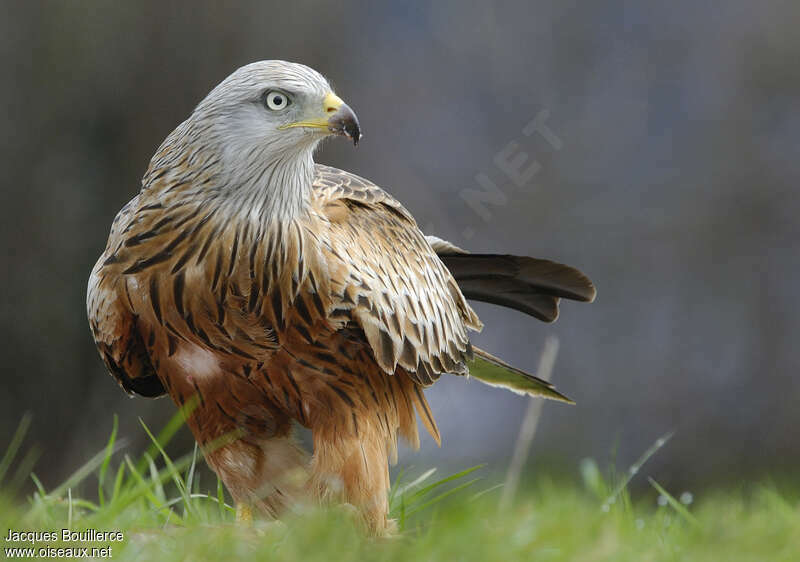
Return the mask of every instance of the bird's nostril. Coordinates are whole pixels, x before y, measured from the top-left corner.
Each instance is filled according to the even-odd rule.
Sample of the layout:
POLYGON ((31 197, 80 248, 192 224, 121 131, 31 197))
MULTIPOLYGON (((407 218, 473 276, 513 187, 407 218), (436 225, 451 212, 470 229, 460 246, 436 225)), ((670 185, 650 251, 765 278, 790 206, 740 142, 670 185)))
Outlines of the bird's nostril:
POLYGON ((337 110, 335 109, 337 108, 329 106, 326 110, 328 114, 333 113, 337 110))

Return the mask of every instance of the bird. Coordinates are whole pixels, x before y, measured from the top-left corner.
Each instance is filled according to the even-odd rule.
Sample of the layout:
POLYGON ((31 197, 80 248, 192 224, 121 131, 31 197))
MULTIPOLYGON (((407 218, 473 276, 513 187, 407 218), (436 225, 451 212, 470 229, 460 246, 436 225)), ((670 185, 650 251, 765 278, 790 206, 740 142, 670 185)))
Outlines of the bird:
POLYGON ((470 334, 484 327, 467 300, 477 300, 515 309, 549 323, 557 318, 560 298, 589 302, 595 299, 595 286, 580 270, 548 260, 502 254, 472 254, 436 236, 425 236, 407 209, 387 191, 352 173, 315 163, 314 152, 325 138, 342 137, 357 145, 363 134, 357 116, 319 72, 299 63, 270 60, 244 65, 218 84, 165 139, 149 162, 138 193, 114 217, 106 247, 90 273, 86 302, 91 335, 108 370, 127 394, 151 397, 167 395, 184 411, 187 424, 207 461, 235 500, 237 519, 276 518, 306 501, 351 505, 370 533, 388 533, 394 525, 388 514, 389 464, 397 461, 398 438, 420 447, 417 418, 440 446, 440 432, 423 391, 445 374, 469 377, 522 394, 572 402, 552 385, 470 344, 470 334), (310 429, 314 451, 304 451, 293 434, 297 425, 310 429))

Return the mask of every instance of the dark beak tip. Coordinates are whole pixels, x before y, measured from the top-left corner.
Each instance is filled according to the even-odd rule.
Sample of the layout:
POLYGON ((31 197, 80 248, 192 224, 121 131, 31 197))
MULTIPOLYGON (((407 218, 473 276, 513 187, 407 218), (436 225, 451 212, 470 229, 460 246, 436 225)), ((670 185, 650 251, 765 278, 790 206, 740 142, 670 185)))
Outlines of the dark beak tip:
POLYGON ((353 140, 354 146, 356 146, 363 136, 361 132, 360 125, 354 112, 349 107, 345 105, 330 118, 329 123, 329 130, 335 134, 345 136, 353 140))

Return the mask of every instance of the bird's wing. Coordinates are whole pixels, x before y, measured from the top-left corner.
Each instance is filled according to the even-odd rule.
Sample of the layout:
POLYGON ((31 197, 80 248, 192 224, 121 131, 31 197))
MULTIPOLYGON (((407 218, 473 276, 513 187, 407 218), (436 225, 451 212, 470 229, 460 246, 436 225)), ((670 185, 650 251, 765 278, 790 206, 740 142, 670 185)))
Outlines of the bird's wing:
POLYGON ((467 361, 472 357, 467 329, 480 330, 482 326, 477 316, 467 303, 458 286, 406 209, 392 197, 375 185, 355 175, 329 167, 317 166, 313 198, 315 208, 327 225, 329 245, 327 258, 335 307, 334 316, 341 315, 362 329, 380 367, 390 375, 401 365, 418 384, 430 385, 443 373, 467 374, 467 361))
MULTIPOLYGON (((129 300, 126 295, 124 284, 119 282, 118 277, 107 275, 103 266, 109 258, 108 247, 98 261, 90 276, 87 295, 87 310, 91 331, 100 354, 110 372, 126 392, 151 397, 159 396, 165 393, 165 389, 157 377, 136 323, 136 316, 131 312, 129 300)), ((109 242, 109 248, 120 232, 126 228, 131 219, 132 211, 138 204, 138 196, 125 206, 118 214, 113 222, 109 242)))
MULTIPOLYGON (((459 284, 460 289, 467 298, 490 303, 518 310, 546 322, 553 322, 558 316, 560 298, 586 302, 594 301, 596 293, 595 287, 589 278, 577 269, 550 261, 523 256, 491 254, 473 254, 435 236, 427 236, 428 241, 459 284)), ((510 365, 498 358, 477 348, 473 348, 475 359, 469 365, 470 374, 475 378, 489 385, 502 387, 517 393, 544 397, 565 402, 572 403, 570 399, 558 392, 551 383, 510 365)))
POLYGON ((434 236, 426 236, 429 242, 458 283, 465 296, 469 299, 486 302, 518 310, 546 322, 552 322, 557 319, 559 312, 559 302, 561 298, 584 302, 592 302, 596 295, 595 287, 587 276, 575 268, 551 261, 523 256, 499 254, 472 254, 446 241, 434 236))
MULTIPOLYGON (((158 198, 144 190, 120 212, 112 228, 106 249, 94 269, 90 280, 88 300, 89 314, 97 344, 110 369, 128 391, 140 392, 124 380, 121 367, 131 380, 148 376, 145 369, 132 364, 134 354, 140 354, 142 366, 154 355, 170 358, 186 343, 213 351, 219 361, 229 358, 262 363, 269 359, 278 347, 273 318, 263 314, 264 288, 275 284, 269 276, 278 269, 284 285, 297 290, 291 281, 296 277, 294 269, 282 266, 289 258, 288 253, 269 262, 270 248, 249 221, 232 222, 217 208, 193 197, 158 198)), ((294 243, 289 261, 298 264, 300 252, 294 243)), ((297 238, 287 235, 285 240, 292 241, 297 238)), ((154 376, 150 379, 154 385, 159 379, 154 376)), ((158 361, 152 363, 160 373, 158 361)))

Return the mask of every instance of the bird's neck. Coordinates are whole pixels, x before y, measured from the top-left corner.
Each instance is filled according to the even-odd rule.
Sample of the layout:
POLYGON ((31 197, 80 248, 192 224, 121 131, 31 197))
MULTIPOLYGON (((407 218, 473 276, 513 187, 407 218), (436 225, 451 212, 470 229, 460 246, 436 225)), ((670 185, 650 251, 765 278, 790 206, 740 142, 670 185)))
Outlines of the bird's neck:
POLYGON ((192 202, 201 205, 209 204, 225 210, 229 219, 248 218, 259 224, 287 223, 305 215, 310 205, 314 168, 313 154, 315 145, 299 147, 266 145, 254 149, 250 146, 240 147, 233 141, 218 147, 211 143, 204 146, 191 141, 196 137, 188 119, 168 137, 154 156, 143 180, 143 191, 167 204, 181 204, 192 202))
POLYGON ((298 153, 287 153, 271 156, 249 166, 245 166, 240 169, 252 171, 230 179, 230 191, 224 198, 230 209, 237 214, 248 216, 259 224, 270 224, 274 222, 288 222, 304 215, 310 203, 314 169, 313 152, 311 150, 298 153))

